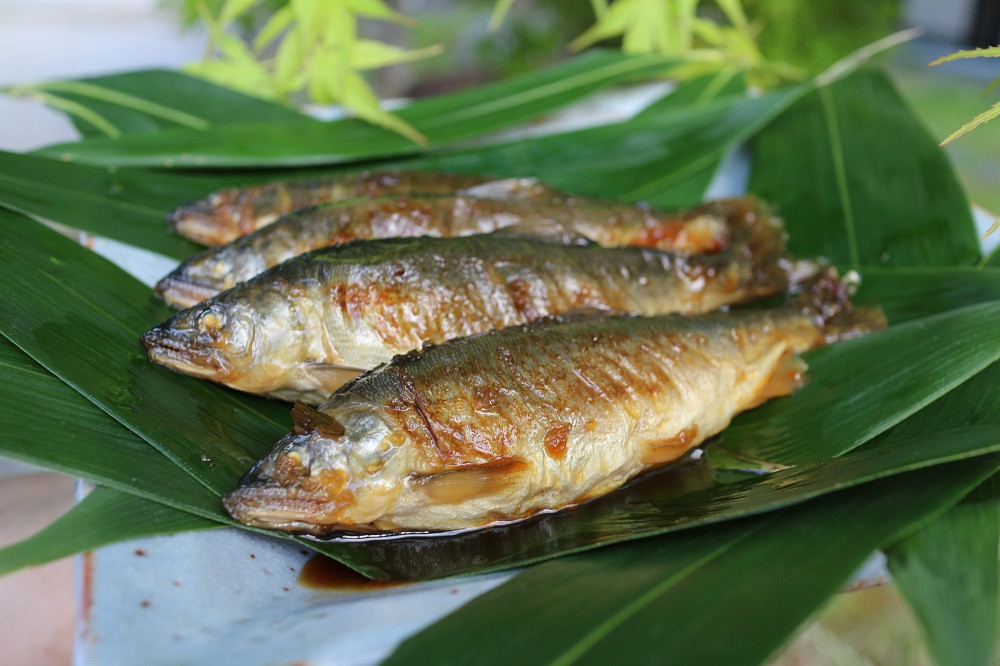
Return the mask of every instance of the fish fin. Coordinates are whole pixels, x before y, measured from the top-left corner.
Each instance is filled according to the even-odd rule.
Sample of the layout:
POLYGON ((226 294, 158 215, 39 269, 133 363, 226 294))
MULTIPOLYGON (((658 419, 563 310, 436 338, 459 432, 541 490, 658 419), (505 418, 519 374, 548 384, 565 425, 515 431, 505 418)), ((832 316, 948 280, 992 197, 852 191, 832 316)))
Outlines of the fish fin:
POLYGON ((345 435, 345 429, 335 418, 300 401, 296 401, 291 411, 295 424, 293 428, 294 433, 300 435, 310 432, 316 432, 323 436, 331 438, 339 437, 345 435))
POLYGON ((518 459, 510 459, 497 462, 459 467, 432 474, 411 476, 412 483, 431 502, 437 504, 446 504, 455 503, 475 497, 500 493, 518 481, 519 476, 527 470, 528 464, 518 459))
POLYGON ((794 277, 801 280, 801 274, 794 271, 809 271, 807 267, 790 260, 786 253, 787 236, 782 219, 773 214, 767 205, 752 196, 717 201, 708 206, 726 219, 730 238, 729 252, 746 266, 743 286, 750 296, 763 296, 785 291, 794 277))
POLYGON ((760 405, 772 398, 790 395, 805 384, 805 374, 808 368, 807 364, 798 355, 791 351, 787 351, 779 360, 771 372, 761 383, 747 407, 749 409, 760 405))
POLYGON ((366 371, 362 369, 317 362, 307 364, 306 371, 318 385, 318 391, 324 392, 329 395, 361 374, 366 371))
POLYGON ((814 318, 820 326, 825 343, 829 343, 855 337, 871 331, 883 328, 887 325, 886 317, 881 307, 855 307, 850 299, 860 285, 860 277, 853 270, 838 278, 835 268, 830 268, 818 273, 801 286, 801 292, 786 305, 814 318))
POLYGON ((698 437, 698 428, 696 424, 682 430, 675 436, 661 440, 648 441, 643 445, 642 462, 646 465, 657 465, 671 462, 680 458, 700 441, 698 437))

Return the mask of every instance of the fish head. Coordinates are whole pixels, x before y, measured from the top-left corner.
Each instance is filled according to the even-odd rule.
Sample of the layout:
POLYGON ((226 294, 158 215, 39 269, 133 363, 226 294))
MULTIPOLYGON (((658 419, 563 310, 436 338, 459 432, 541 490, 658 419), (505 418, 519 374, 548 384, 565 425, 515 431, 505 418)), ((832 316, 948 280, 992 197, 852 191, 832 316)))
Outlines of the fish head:
POLYGON ((155 285, 154 292, 175 307, 187 308, 214 296, 265 269, 264 261, 257 257, 240 256, 238 252, 228 247, 208 250, 198 254, 184 262, 155 285))
POLYGON ((260 226, 258 209, 267 209, 276 205, 274 193, 264 188, 227 188, 200 199, 189 202, 179 207, 169 214, 167 218, 168 222, 177 233, 196 242, 208 245, 222 245, 251 232, 260 226))
POLYGON ((245 307, 233 307, 224 301, 210 299, 177 314, 162 324, 151 329, 142 335, 141 340, 147 351, 150 360, 180 372, 215 381, 224 381, 248 361, 253 352, 257 331, 252 313, 245 307))
POLYGON ((371 532, 373 523, 393 505, 403 486, 401 447, 391 428, 369 407, 337 409, 337 420, 321 407, 318 411, 299 402, 292 410, 297 425, 243 478, 238 488, 223 497, 223 505, 234 518, 249 525, 292 532, 322 535, 337 531, 371 532))

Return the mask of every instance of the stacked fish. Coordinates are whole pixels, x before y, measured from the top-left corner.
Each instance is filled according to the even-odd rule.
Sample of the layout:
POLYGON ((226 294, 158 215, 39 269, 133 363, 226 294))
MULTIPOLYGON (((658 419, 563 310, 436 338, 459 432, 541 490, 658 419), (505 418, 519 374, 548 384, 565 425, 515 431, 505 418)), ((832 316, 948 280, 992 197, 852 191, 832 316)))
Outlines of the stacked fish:
POLYGON ((573 506, 611 491, 647 470, 675 461, 727 426, 735 414, 798 388, 805 369, 798 353, 885 325, 881 312, 852 308, 847 291, 833 272, 814 263, 789 260, 782 223, 753 198, 716 201, 687 211, 667 212, 572 197, 529 178, 504 179, 419 172, 390 172, 222 191, 177 209, 170 219, 176 231, 213 247, 184 263, 155 287, 164 300, 186 309, 142 337, 151 359, 170 368, 252 393, 292 401, 295 426, 223 501, 230 514, 247 524, 305 533, 455 530, 509 521, 573 506), (801 281, 799 292, 781 308, 726 312, 727 306, 786 291, 801 281))

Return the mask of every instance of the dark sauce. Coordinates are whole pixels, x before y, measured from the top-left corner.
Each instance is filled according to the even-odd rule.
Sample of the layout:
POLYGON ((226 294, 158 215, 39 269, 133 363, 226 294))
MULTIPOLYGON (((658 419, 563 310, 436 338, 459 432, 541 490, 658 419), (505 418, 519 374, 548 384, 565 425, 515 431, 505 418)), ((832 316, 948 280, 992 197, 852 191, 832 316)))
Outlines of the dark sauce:
POLYGON ((366 591, 389 588, 406 584, 398 581, 369 579, 350 568, 324 555, 316 554, 309 559, 303 567, 298 578, 298 583, 304 587, 317 590, 366 591))

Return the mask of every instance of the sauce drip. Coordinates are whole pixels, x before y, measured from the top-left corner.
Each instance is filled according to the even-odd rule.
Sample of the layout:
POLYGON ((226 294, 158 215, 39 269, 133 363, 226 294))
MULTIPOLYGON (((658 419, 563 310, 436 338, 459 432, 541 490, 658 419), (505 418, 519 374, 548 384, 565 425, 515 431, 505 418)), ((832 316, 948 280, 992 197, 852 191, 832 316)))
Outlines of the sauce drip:
POLYGON ((298 583, 306 588, 320 590, 366 591, 389 588, 406 584, 399 581, 379 580, 369 579, 339 562, 321 554, 316 554, 307 561, 300 572, 298 583))

